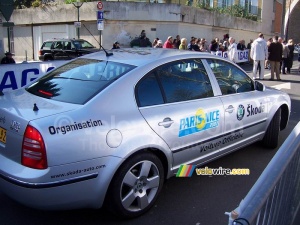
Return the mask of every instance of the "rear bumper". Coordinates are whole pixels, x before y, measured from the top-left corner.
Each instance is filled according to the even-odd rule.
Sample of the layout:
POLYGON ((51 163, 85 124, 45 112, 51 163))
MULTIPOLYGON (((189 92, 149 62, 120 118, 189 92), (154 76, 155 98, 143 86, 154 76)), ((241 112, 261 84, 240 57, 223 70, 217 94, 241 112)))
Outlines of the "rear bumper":
MULTIPOLYGON (((100 208, 102 205, 110 182, 116 169, 122 160, 116 157, 104 157, 96 160, 98 166, 99 164, 104 165, 97 170, 90 170, 86 173, 82 175, 78 168, 92 168, 95 163, 95 159, 83 164, 89 163, 90 167, 82 166, 77 163, 76 167, 72 166, 73 170, 60 166, 60 170, 65 169, 62 171, 72 171, 70 178, 65 172, 65 176, 57 176, 57 168, 54 169, 56 175, 48 175, 53 174, 50 169, 47 171, 35 171, 35 177, 28 178, 28 167, 19 173, 17 177, 9 174, 0 167, 0 190, 11 198, 24 205, 34 208, 48 210, 59 210, 83 208, 100 208), (40 180, 44 180, 48 178, 48 182, 39 182, 40 180)), ((59 175, 62 175, 61 170, 59 175)))

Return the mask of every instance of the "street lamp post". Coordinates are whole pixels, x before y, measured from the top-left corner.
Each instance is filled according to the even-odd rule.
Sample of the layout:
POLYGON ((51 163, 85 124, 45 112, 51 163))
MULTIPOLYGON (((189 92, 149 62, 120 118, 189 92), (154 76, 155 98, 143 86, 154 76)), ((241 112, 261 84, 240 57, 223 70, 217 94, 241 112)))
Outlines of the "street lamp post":
MULTIPOLYGON (((80 22, 80 10, 79 10, 81 6, 82 6, 84 2, 80 2, 80 0, 76 0, 78 1, 72 3, 77 9, 78 19, 77 17, 77 22, 80 22)), ((80 27, 77 27, 77 36, 79 40, 80 37, 80 27)))

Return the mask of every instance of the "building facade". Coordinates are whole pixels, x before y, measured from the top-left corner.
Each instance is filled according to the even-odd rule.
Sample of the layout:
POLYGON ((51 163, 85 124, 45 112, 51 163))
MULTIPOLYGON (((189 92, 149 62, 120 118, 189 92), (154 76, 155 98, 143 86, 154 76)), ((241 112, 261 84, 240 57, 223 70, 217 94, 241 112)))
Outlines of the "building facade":
MULTIPOLYGON (((188 6, 193 4, 193 2, 179 0, 175 1, 159 1, 149 2, 125 2, 107 1, 103 2, 104 27, 103 30, 98 30, 97 21, 97 1, 93 2, 86 2, 78 9, 71 4, 47 4, 40 7, 16 10, 12 14, 10 21, 15 23, 15 27, 0 27, 0 56, 9 49, 15 54, 15 58, 19 61, 30 60, 37 60, 39 49, 43 41, 50 38, 76 38, 78 34, 76 32, 75 21, 81 20, 80 37, 89 41, 96 46, 103 45, 105 48, 110 49, 114 41, 119 41, 122 47, 128 47, 131 40, 140 34, 141 30, 145 30, 150 41, 157 37, 165 41, 168 36, 176 36, 177 34, 188 39, 192 36, 196 37, 205 38, 210 42, 215 37, 222 39, 224 34, 228 34, 238 40, 245 39, 246 43, 251 39, 256 38, 258 32, 263 32, 267 38, 276 34, 284 36, 286 31, 289 35, 294 29, 281 29, 285 26, 289 28, 293 26, 293 18, 296 17, 296 12, 299 7, 298 0, 291 1, 291 4, 287 4, 289 0, 264 0, 200 0, 196 3, 202 7, 188 6), (222 14, 212 10, 205 9, 205 7, 228 7, 238 4, 244 7, 247 12, 257 16, 258 20, 256 21, 239 18, 226 14, 222 14), (283 22, 288 11, 289 13, 289 22, 283 22), (79 19, 78 11, 81 14, 79 19), (290 7, 282 7, 286 5, 290 7), (281 16, 277 15, 281 12, 281 16)), ((4 21, 3 17, 0 13, 0 18, 4 21)))

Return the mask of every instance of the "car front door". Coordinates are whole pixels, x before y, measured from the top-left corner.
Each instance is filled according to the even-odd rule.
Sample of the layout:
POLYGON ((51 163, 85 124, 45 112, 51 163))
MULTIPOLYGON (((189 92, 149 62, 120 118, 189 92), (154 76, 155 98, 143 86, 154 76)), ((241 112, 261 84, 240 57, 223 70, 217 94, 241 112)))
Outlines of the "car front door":
POLYGON ((52 52, 53 59, 58 60, 65 59, 65 53, 62 51, 64 51, 63 48, 63 41, 55 41, 53 45, 52 46, 51 52, 52 52))
POLYGON ((234 150, 239 147, 245 145, 245 141, 250 142, 257 141, 264 132, 267 125, 267 118, 269 110, 268 106, 270 102, 263 92, 255 90, 254 81, 238 67, 226 61, 215 59, 206 59, 219 85, 221 94, 220 98, 224 106, 225 116, 224 137, 222 141, 222 150, 234 150))
POLYGON ((167 143, 173 153, 174 159, 174 166, 187 163, 197 163, 209 155, 212 155, 219 150, 219 142, 215 141, 223 135, 224 115, 223 105, 219 97, 214 97, 214 91, 206 71, 200 59, 186 59, 162 65, 148 73, 136 86, 136 97, 140 112, 153 130, 167 143))

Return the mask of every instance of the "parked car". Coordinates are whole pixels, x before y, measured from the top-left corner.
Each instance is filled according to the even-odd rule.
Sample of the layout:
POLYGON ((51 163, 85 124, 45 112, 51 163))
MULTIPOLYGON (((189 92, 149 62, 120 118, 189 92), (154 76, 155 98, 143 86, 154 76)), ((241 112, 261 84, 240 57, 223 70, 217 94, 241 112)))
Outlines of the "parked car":
POLYGON ((112 212, 122 217, 132 218, 143 214, 153 206, 162 188, 164 181, 177 173, 182 165, 190 165, 199 166, 253 143, 259 141, 267 148, 277 148, 280 131, 286 127, 289 119, 291 103, 290 98, 286 93, 267 87, 258 81, 254 81, 237 65, 225 59, 206 53, 154 48, 131 48, 94 53, 70 61, 20 89, 5 93, 0 99, 0 190, 17 201, 28 206, 41 209, 99 208, 105 206, 112 212))
POLYGON ((41 61, 56 60, 64 60, 73 59, 84 55, 87 54, 99 51, 100 50, 87 41, 82 39, 50 39, 52 40, 48 40, 43 43, 39 52, 39 58, 41 61))

